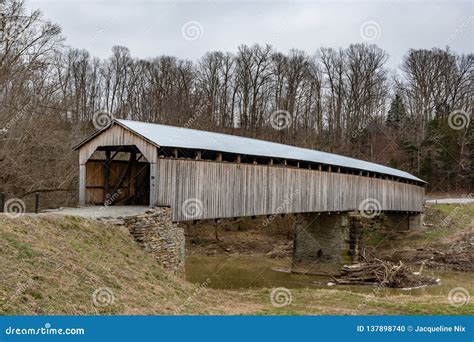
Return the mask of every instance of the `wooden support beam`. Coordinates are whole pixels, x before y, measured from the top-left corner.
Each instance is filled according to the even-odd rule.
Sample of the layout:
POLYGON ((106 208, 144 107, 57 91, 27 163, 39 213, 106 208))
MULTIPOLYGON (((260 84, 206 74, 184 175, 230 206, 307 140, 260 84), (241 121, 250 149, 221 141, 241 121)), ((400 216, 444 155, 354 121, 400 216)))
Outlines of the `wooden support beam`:
POLYGON ((109 157, 110 161, 108 162, 111 162, 116 156, 120 151, 121 150, 116 150, 118 151, 115 151, 113 155, 109 157))
MULTIPOLYGON (((127 165, 120 176, 117 184, 111 193, 113 195, 115 195, 123 184, 126 176, 128 176, 128 177, 130 181, 128 185, 130 190, 127 199, 131 199, 135 194, 135 182, 136 178, 134 172, 133 174, 134 165, 136 162, 136 153, 131 153, 130 158, 127 164, 127 165)), ((135 199, 133 199, 132 204, 135 204, 135 199)), ((109 206, 112 203, 108 203, 109 206)))
MULTIPOLYGON (((84 164, 80 164, 79 167, 79 203, 80 207, 85 205, 86 197, 86 165, 84 164)), ((3 205, 2 208, 3 210, 3 205)))
POLYGON ((287 160, 285 158, 284 163, 285 167, 287 164, 287 160))
POLYGON ((136 174, 137 169, 138 165, 137 160, 136 153, 131 153, 130 158, 130 167, 128 173, 129 173, 128 178, 129 176, 129 194, 134 196, 132 202, 132 204, 136 205, 136 193, 138 186, 137 182, 138 180, 136 174))
POLYGON ((239 154, 237 154, 235 160, 236 163, 241 163, 241 155, 239 154))
POLYGON ((202 156, 202 151, 198 150, 200 151, 196 151, 195 156, 195 160, 201 160, 202 156))
POLYGON ((103 203, 105 204, 109 190, 110 167, 111 157, 111 153, 108 149, 105 153, 106 155, 106 159, 104 163, 103 163, 104 183, 103 203))
POLYGON ((172 151, 174 158, 178 158, 178 149, 176 148, 175 147, 172 151))
POLYGON ((269 163, 269 165, 273 165, 274 161, 273 163, 273 158, 270 158, 269 163))
POLYGON ((218 152, 216 156, 216 159, 214 160, 218 161, 222 161, 222 153, 220 152, 218 152))
POLYGON ((322 171, 322 166, 320 163, 318 166, 318 170, 321 171, 322 171))

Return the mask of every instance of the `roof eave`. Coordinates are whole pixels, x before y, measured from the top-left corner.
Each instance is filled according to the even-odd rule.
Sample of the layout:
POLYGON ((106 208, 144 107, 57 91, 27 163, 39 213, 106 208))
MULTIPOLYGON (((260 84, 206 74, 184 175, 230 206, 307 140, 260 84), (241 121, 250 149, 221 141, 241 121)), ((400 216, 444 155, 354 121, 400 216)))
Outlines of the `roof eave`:
POLYGON ((150 140, 139 133, 135 131, 129 127, 123 124, 119 121, 115 119, 111 122, 111 124, 104 128, 96 131, 91 134, 80 142, 73 146, 72 150, 74 151, 78 150, 83 146, 100 134, 109 129, 114 125, 116 124, 129 131, 138 136, 149 143, 157 147, 161 147, 158 144, 150 140))

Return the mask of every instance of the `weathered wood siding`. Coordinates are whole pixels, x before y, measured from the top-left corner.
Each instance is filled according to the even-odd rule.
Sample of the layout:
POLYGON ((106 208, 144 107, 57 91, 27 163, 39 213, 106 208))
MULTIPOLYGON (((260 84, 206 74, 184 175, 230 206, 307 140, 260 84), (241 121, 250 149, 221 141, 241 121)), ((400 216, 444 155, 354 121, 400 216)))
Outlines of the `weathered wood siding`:
POLYGON ((157 147, 142 138, 118 125, 113 125, 113 126, 104 131, 81 147, 79 152, 79 164, 85 164, 99 146, 118 146, 135 145, 145 157, 149 163, 155 163, 157 159, 157 147))
POLYGON ((173 221, 183 221, 194 219, 201 219, 266 215, 277 213, 296 213, 358 210, 361 202, 369 198, 377 200, 380 204, 379 209, 383 211, 402 211, 421 212, 424 195, 424 187, 389 180, 338 173, 324 172, 313 170, 272 166, 172 159, 158 159, 154 173, 156 180, 156 205, 169 206, 173 209, 173 221), (196 216, 187 215, 183 209, 187 202, 195 199, 197 203, 196 216))
MULTIPOLYGON (((137 147, 150 164, 150 169, 153 175, 156 169, 156 163, 158 156, 157 151, 157 147, 134 133, 118 125, 113 125, 113 126, 104 131, 81 147, 79 151, 79 167, 80 171, 79 180, 79 205, 85 205, 90 198, 87 198, 88 194, 86 194, 86 163, 98 147, 107 146, 120 146, 133 145, 137 147)), ((155 194, 156 194, 154 178, 150 179, 150 203, 156 202, 155 194)))

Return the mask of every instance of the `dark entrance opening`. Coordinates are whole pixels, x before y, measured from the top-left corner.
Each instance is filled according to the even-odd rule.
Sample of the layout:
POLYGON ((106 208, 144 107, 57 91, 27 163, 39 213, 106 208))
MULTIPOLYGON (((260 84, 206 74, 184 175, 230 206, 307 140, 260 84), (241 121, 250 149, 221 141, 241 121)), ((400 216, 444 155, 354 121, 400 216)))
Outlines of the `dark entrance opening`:
POLYGON ((150 177, 150 164, 135 146, 109 146, 105 147, 99 147, 92 157, 86 162, 86 204, 97 205, 149 205, 150 177))

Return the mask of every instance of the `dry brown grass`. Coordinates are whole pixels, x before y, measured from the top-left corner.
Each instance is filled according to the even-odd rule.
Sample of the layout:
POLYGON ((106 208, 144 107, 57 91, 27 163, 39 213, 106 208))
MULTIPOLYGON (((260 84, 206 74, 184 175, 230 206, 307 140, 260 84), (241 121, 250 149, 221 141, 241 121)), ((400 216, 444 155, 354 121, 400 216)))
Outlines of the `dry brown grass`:
POLYGON ((73 217, 58 217, 41 215, 11 219, 0 217, 0 314, 174 314, 176 309, 182 307, 181 313, 218 313, 227 308, 230 301, 237 312, 245 311, 243 306, 229 298, 214 295, 212 291, 204 290, 206 297, 196 290, 195 286, 164 271, 152 257, 144 252, 132 239, 126 231, 92 221, 73 217), (92 296, 95 290, 103 287, 111 288, 114 298, 113 304, 102 307, 93 305, 92 296))
POLYGON ((472 303, 457 309, 448 305, 446 296, 390 296, 378 297, 338 290, 314 289, 292 289, 293 299, 291 305, 281 308, 273 307, 270 300, 271 289, 229 291, 200 288, 168 273, 135 243, 126 231, 89 220, 71 217, 40 215, 11 219, 0 215, 0 315, 55 314, 89 315, 100 314, 141 315, 178 314, 256 314, 260 315, 279 314, 474 314, 474 307, 472 303), (92 296, 94 291, 102 287, 110 288, 114 296, 114 302, 104 308, 93 305, 92 296))

